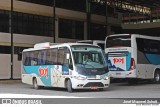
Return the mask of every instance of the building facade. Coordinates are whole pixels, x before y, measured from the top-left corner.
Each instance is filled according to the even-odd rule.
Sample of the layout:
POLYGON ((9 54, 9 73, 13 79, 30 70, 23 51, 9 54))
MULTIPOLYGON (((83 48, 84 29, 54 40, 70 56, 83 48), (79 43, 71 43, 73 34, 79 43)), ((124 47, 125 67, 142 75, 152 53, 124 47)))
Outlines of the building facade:
POLYGON ((120 33, 121 29, 121 15, 117 13, 113 14, 115 12, 109 9, 107 10, 105 9, 105 5, 101 3, 97 3, 93 1, 92 5, 87 5, 87 0, 54 0, 38 0, 14 0, 11 2, 13 0, 0 0, 0 61, 1 59, 0 66, 1 70, 0 71, 0 79, 21 79, 21 68, 22 50, 26 48, 33 47, 34 43, 45 42, 54 42, 58 43, 67 42, 74 42, 78 40, 96 39, 105 40, 106 34, 120 33), (90 37, 88 37, 87 32, 88 25, 87 7, 90 6, 90 37), (105 12, 108 11, 108 14, 105 12))

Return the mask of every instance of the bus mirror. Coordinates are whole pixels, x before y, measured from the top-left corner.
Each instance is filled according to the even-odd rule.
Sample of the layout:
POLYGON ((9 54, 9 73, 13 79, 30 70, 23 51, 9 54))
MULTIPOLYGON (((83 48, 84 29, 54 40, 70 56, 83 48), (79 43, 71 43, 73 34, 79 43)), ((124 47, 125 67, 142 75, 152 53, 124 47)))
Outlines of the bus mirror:
POLYGON ((70 59, 70 54, 68 52, 66 55, 66 59, 70 59))

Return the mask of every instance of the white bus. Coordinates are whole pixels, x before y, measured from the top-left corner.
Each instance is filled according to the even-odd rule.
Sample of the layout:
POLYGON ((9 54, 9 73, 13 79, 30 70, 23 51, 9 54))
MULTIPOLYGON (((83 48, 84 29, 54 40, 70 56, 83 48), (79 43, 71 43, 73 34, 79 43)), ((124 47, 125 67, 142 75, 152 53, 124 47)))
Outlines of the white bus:
POLYGON ((77 43, 86 43, 100 46, 102 49, 103 51, 105 46, 105 41, 101 40, 80 40, 82 41, 77 41, 77 43))
POLYGON ((132 82, 137 82, 138 79, 152 79, 157 83, 159 83, 160 81, 160 38, 158 37, 154 37, 142 35, 134 34, 116 34, 114 35, 108 35, 110 36, 106 37, 105 44, 106 42, 105 49, 106 59, 107 59, 109 70, 110 71, 109 74, 111 77, 112 78, 128 78, 129 82, 134 83, 132 82))
POLYGON ((108 69, 107 64, 103 55, 102 49, 99 47, 94 45, 78 43, 67 43, 59 44, 43 43, 39 43, 34 46, 34 48, 26 49, 23 51, 22 70, 22 82, 28 84, 33 85, 36 90, 42 86, 53 87, 58 87, 67 88, 68 92, 72 92, 74 88, 75 89, 97 89, 102 90, 105 88, 109 87, 110 81, 109 77, 108 76, 108 69), (85 55, 89 58, 90 58, 90 62, 89 59, 87 62, 85 55))

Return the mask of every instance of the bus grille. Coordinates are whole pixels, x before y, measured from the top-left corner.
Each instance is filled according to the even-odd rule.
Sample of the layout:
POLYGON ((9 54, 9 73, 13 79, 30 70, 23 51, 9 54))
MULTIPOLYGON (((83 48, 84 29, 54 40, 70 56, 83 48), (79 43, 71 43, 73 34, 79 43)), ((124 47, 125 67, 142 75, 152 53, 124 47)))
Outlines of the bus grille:
POLYGON ((97 87, 104 87, 104 85, 100 82, 91 82, 87 83, 84 87, 94 87, 92 86, 97 87))

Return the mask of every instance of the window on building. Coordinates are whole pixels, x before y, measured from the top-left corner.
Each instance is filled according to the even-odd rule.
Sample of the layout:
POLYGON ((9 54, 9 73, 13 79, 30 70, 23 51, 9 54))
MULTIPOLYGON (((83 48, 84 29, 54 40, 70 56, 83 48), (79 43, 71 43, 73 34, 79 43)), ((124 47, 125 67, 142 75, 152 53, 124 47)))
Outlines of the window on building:
POLYGON ((117 26, 110 26, 111 30, 111 34, 118 34, 122 33, 122 28, 117 26))
POLYGON ((0 10, 0 32, 10 33, 9 32, 9 11, 4 10, 0 10))
POLYGON ((84 22, 80 21, 71 20, 67 19, 59 19, 59 37, 62 38, 78 39, 84 39, 84 22))
POLYGON ((101 3, 93 2, 91 4, 91 13, 100 15, 104 15, 105 17, 106 13, 106 7, 105 3, 101 3))
POLYGON ((72 10, 80 11, 85 12, 86 10, 86 0, 56 0, 56 7, 67 9, 72 10))
POLYGON ((37 4, 49 6, 53 6, 53 0, 17 0, 19 1, 28 2, 37 4))
POLYGON ((90 39, 95 40, 105 40, 106 36, 106 26, 101 24, 96 24, 92 23, 91 26, 91 35, 90 39))
POLYGON ((14 12, 13 15, 13 31, 14 33, 23 34, 31 35, 46 36, 52 37, 53 35, 53 30, 54 30, 53 26, 53 22, 52 17, 42 16, 38 15, 28 14, 16 12, 14 12))
POLYGON ((4 46, 0 45, 0 54, 11 54, 11 47, 9 46, 4 46))
MULTIPOLYGON (((108 4, 106 9, 106 2, 105 1, 107 0, 91 0, 90 8, 90 12, 93 14, 101 15, 106 16, 106 13, 108 17, 117 18, 118 18, 118 13, 116 11, 114 6, 110 4, 109 6, 108 4)), ((113 1, 107 1, 108 3, 113 1)))

